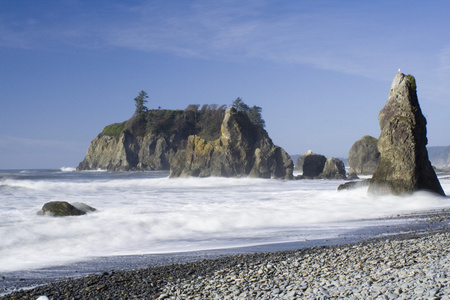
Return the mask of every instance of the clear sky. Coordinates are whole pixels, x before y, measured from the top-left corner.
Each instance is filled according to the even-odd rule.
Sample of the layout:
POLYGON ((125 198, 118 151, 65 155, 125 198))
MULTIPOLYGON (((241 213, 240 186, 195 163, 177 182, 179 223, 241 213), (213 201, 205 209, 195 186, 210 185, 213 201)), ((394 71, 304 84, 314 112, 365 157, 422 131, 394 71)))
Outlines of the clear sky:
POLYGON ((365 135, 379 136, 378 114, 387 101, 390 85, 398 70, 416 77, 420 105, 428 121, 428 138, 430 146, 450 145, 450 17, 450 1, 283 1, 279 0, 175 1, 168 0, 154 1, 26 0, 16 1, 2 0, 0 6, 0 168, 45 168, 76 167, 83 159, 90 142, 106 125, 127 120, 134 114, 134 99, 142 89, 149 94, 148 108, 183 109, 190 104, 230 104, 239 96, 248 104, 262 107, 267 130, 274 142, 291 154, 303 154, 308 150, 328 156, 346 157, 353 143, 365 135))

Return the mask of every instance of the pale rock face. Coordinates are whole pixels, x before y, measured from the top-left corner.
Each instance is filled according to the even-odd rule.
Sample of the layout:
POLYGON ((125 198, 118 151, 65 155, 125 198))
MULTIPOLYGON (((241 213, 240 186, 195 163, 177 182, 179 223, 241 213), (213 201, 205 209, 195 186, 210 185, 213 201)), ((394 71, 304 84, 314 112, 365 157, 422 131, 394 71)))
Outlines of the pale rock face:
POLYGON ((170 160, 175 154, 177 148, 183 142, 177 141, 175 136, 160 137, 149 134, 142 136, 135 136, 127 131, 123 131, 118 137, 106 136, 96 137, 91 143, 84 159, 79 165, 77 170, 95 170, 99 169, 111 171, 148 170, 169 170, 170 166, 169 164, 170 160))
POLYGON ((379 120, 381 132, 378 142, 378 149, 380 153, 380 161, 369 186, 369 191, 373 193, 389 193, 398 194, 411 193, 418 190, 427 190, 444 196, 444 192, 430 163, 426 147, 427 142, 426 131, 426 120, 421 111, 418 101, 415 86, 415 79, 411 76, 398 73, 392 83, 388 100, 384 108, 379 113, 379 120))
POLYGON ((320 175, 321 178, 328 179, 346 179, 346 173, 345 166, 342 160, 338 159, 339 158, 329 157, 331 158, 327 158, 327 159, 322 172, 320 175))
POLYGON ((289 155, 280 147, 274 146, 266 131, 253 125, 245 115, 238 113, 235 109, 231 107, 226 112, 221 128, 221 135, 219 139, 209 142, 197 136, 189 136, 185 150, 179 151, 171 162, 170 177, 182 177, 189 176, 204 177, 211 176, 234 177, 242 177, 246 176, 262 178, 277 178, 292 179, 293 164, 289 155))
POLYGON ((123 133, 118 139, 108 136, 96 137, 91 143, 88 149, 84 160, 80 164, 77 169, 80 170, 93 170, 100 169, 109 170, 111 166, 115 166, 118 169, 127 169, 129 165, 126 156, 126 152, 124 146, 125 135, 123 133))

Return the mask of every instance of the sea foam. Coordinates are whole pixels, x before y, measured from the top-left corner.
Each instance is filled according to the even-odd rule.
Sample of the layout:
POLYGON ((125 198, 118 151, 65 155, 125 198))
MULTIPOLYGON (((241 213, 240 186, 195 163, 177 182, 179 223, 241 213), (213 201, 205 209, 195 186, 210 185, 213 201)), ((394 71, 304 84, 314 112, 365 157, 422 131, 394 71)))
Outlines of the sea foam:
MULTIPOLYGON (((0 271, 24 270, 88 259, 92 257, 135 254, 160 253, 236 247, 262 244, 332 238, 366 226, 395 225, 403 220, 379 220, 378 218, 417 211, 450 207, 449 199, 422 192, 407 196, 370 196, 364 188, 348 191, 337 192, 336 187, 344 181, 318 180, 287 181, 270 179, 230 178, 185 178, 169 179, 166 172, 129 173, 89 172, 45 172, 31 177, 21 174, 3 178, 0 183, 4 193, 0 194, 0 271), (98 210, 82 216, 59 218, 35 215, 43 204, 50 201, 84 202, 98 210)), ((450 193, 450 180, 445 178, 441 182, 446 192, 450 193)))
POLYGON ((76 168, 70 167, 62 167, 61 166, 60 171, 65 172, 72 172, 76 171, 76 168))

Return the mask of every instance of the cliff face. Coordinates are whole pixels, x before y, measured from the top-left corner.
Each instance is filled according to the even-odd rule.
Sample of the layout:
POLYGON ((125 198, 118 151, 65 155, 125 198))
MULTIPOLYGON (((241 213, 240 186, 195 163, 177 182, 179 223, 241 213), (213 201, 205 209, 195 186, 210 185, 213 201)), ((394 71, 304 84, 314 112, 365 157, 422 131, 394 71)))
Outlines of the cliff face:
POLYGON ((265 130, 252 124, 246 115, 238 112, 233 108, 229 108, 226 112, 221 127, 221 135, 218 139, 208 142, 202 138, 194 135, 189 136, 185 150, 179 151, 171 162, 170 177, 189 176, 194 176, 203 177, 212 176, 235 177, 246 176, 264 178, 279 178, 292 179, 293 163, 290 157, 282 148, 275 146, 265 130))
POLYGON ((148 135, 141 137, 132 135, 129 131, 124 131, 117 137, 110 136, 106 135, 97 137, 91 142, 84 160, 78 165, 77 170, 94 170, 101 169, 111 171, 151 170, 169 170, 170 167, 169 162, 179 147, 184 142, 179 140, 177 136, 172 135, 167 137, 163 136, 148 135))
POLYGON ((376 193, 392 193, 396 194, 411 193, 418 190, 425 190, 444 195, 444 192, 428 158, 426 130, 426 120, 421 111, 417 97, 414 77, 398 73, 392 83, 388 100, 384 108, 379 113, 379 120, 381 132, 378 142, 378 149, 380 153, 380 160, 369 187, 369 191, 376 193))
POLYGON ((79 165, 77 170, 92 170, 103 169, 111 171, 150 170, 169 170, 171 159, 179 149, 185 147, 188 136, 192 134, 200 134, 207 137, 217 136, 220 129, 220 121, 211 121, 213 117, 223 117, 224 109, 205 109, 201 111, 187 110, 183 111, 157 110, 134 116, 126 122, 109 125, 91 142, 84 160, 79 165), (198 118, 203 122, 196 122, 198 118))

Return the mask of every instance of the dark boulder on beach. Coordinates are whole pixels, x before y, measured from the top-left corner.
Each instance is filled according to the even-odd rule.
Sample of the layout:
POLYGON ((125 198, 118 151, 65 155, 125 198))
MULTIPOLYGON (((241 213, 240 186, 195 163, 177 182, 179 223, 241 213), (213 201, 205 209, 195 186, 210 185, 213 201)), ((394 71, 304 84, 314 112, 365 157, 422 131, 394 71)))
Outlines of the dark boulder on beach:
POLYGON ((427 151, 426 120, 421 111, 417 97, 415 77, 399 72, 395 77, 392 83, 388 100, 384 108, 380 111, 378 119, 380 124, 381 132, 378 142, 378 149, 380 153, 380 160, 369 187, 369 192, 380 194, 388 193, 397 194, 411 193, 418 190, 425 190, 441 195, 445 194, 429 160, 427 151))
POLYGON ((75 203, 71 204, 65 201, 54 201, 45 203, 41 210, 36 214, 43 215, 59 217, 64 216, 77 216, 86 214, 88 212, 95 211, 96 209, 86 204, 82 203, 75 203))
POLYGON ((265 130, 263 128, 252 123, 247 115, 230 107, 225 113, 221 127, 221 135, 217 140, 208 141, 196 135, 189 135, 185 149, 179 150, 171 162, 170 171, 170 177, 184 177, 188 176, 203 177, 213 176, 232 177, 242 177, 247 176, 261 178, 273 178, 292 179, 293 163, 290 157, 281 147, 275 146, 265 130))
POLYGON ((348 162, 350 167, 349 172, 350 173, 360 174, 365 175, 373 174, 377 168, 380 158, 380 153, 377 144, 378 140, 376 138, 366 135, 359 140, 354 143, 351 148, 348 155, 348 162))
POLYGON ((346 179, 346 173, 345 166, 342 160, 341 160, 337 158, 331 157, 326 160, 322 173, 320 175, 321 178, 326 179, 346 179))

